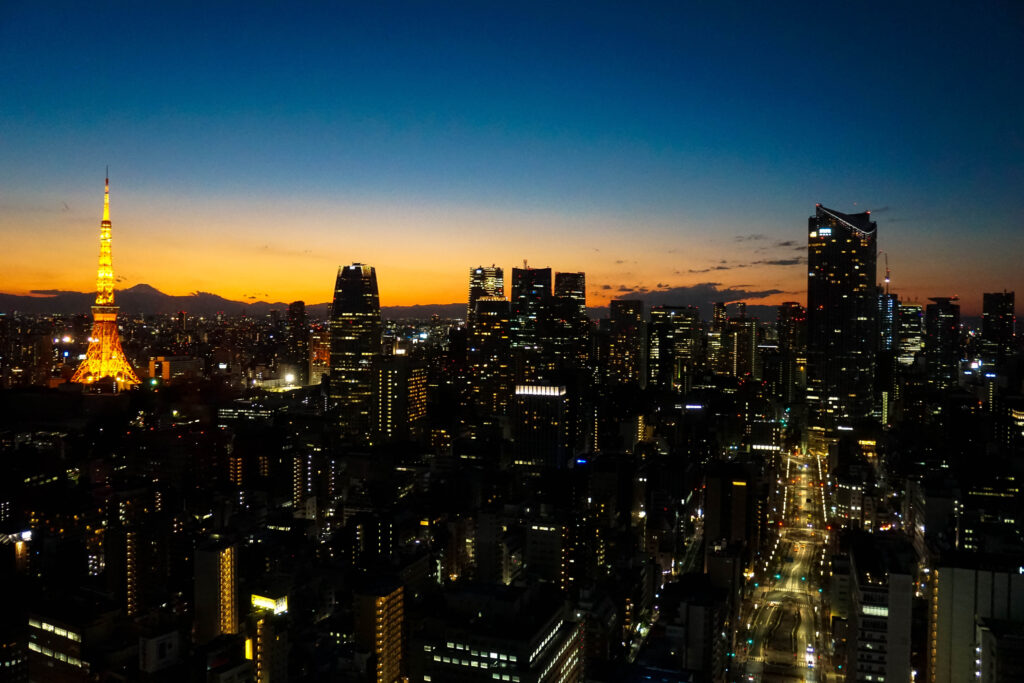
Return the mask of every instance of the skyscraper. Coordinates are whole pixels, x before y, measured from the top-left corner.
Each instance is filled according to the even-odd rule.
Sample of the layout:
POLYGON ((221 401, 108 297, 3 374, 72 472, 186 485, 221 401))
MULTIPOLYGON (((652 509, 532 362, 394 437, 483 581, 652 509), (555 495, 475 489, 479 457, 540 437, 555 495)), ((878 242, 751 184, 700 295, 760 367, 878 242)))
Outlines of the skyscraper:
POLYGON ((1000 360, 1012 352, 1015 334, 1015 292, 1005 292, 983 293, 982 345, 984 352, 989 359, 1000 360))
POLYGON ((694 307, 655 306, 650 309, 650 318, 648 340, 648 383, 653 386, 688 389, 685 378, 691 377, 699 361, 700 349, 700 320, 699 309, 694 307))
POLYGON ((512 348, 523 349, 537 349, 540 343, 538 327, 551 297, 551 286, 552 276, 550 267, 538 269, 526 267, 522 269, 514 268, 511 293, 512 315, 512 348))
POLYGON ((357 263, 339 268, 331 314, 331 363, 330 396, 341 431, 362 441, 366 440, 369 434, 374 364, 382 352, 382 324, 376 275, 372 266, 357 263))
POLYGON ((870 220, 870 213, 846 214, 828 209, 818 204, 808 223, 808 400, 817 415, 818 426, 828 426, 835 419, 860 418, 872 414, 877 338, 878 300, 876 286, 877 224, 870 220))
POLYGON ((470 269, 470 278, 467 313, 467 327, 471 329, 475 311, 475 304, 481 297, 499 297, 504 298, 504 284, 503 269, 492 264, 490 267, 480 266, 470 269))
POLYGON ((114 305, 114 279, 111 252, 111 227, 109 200, 109 177, 105 183, 104 203, 100 237, 100 248, 97 277, 97 292, 95 304, 92 308, 94 322, 85 359, 79 366, 71 379, 72 383, 93 384, 107 379, 116 391, 141 383, 138 376, 126 358, 121 346, 117 320, 118 307, 114 305))
POLYGON ((779 306, 776 323, 780 360, 780 396, 786 404, 802 402, 806 392, 806 328, 807 316, 806 309, 797 302, 785 302, 779 306))
POLYGON ((581 272, 559 272, 555 274, 554 285, 554 296, 573 300, 578 305, 578 311, 582 316, 586 317, 586 296, 585 273, 581 272))
POLYGON ((957 385, 958 362, 960 357, 960 306, 955 302, 955 297, 932 297, 925 310, 925 342, 924 347, 928 381, 934 388, 951 388, 957 385))
POLYGON ((638 300, 612 300, 610 304, 610 331, 607 376, 610 384, 630 384, 638 386, 642 385, 644 362, 643 356, 644 348, 644 328, 643 324, 644 310, 643 302, 638 300))
POLYGON ((923 349, 924 329, 922 308, 919 304, 901 303, 898 309, 898 362, 903 366, 911 366, 923 349))
POLYGON ((586 310, 585 274, 581 272, 555 273, 554 294, 549 303, 548 310, 541 326, 541 342, 547 362, 556 370, 565 370, 569 368, 581 369, 587 366, 590 348, 590 322, 586 310))
POLYGON ((299 300, 289 304, 288 315, 288 364, 294 368, 296 384, 304 385, 308 383, 309 375, 309 343, 310 332, 304 302, 299 300))
POLYGON ((502 415, 506 413, 511 392, 511 320, 510 303, 502 297, 482 297, 475 304, 475 316, 467 344, 467 352, 470 376, 471 401, 482 416, 502 415))

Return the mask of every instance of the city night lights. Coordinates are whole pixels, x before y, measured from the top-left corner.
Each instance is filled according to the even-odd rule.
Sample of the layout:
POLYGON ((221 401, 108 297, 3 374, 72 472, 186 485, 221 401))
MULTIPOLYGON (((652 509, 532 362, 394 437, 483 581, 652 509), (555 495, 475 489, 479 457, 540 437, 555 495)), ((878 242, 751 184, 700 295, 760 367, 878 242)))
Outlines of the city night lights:
POLYGON ((23 3, 0 8, 0 273, 0 586, 0 683, 122 681, 145 683, 790 683, 993 683, 1024 681, 1024 340, 1016 324, 1015 292, 1024 288, 1024 12, 1014 3, 873 4, 323 3, 284 6, 228 1, 204 5, 23 3))

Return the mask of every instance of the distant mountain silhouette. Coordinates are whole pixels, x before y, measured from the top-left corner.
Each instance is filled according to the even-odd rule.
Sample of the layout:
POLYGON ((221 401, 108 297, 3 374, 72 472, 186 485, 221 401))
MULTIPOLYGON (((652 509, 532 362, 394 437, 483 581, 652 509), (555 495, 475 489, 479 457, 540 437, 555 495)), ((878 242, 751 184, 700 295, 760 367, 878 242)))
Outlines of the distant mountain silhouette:
MULTIPOLYGON (((186 296, 168 295, 147 284, 140 284, 124 290, 115 290, 115 303, 127 314, 173 314, 183 310, 192 315, 208 316, 221 312, 229 315, 246 314, 254 316, 265 316, 272 310, 287 312, 288 302, 246 302, 230 300, 212 293, 198 291, 186 296)), ((0 312, 17 312, 33 314, 90 314, 96 293, 90 293, 59 290, 33 290, 34 297, 0 293, 0 312)), ((465 319, 466 303, 449 303, 382 307, 382 316, 387 319, 427 319, 435 315, 443 319, 465 319)), ((747 314, 765 321, 773 321, 776 316, 776 308, 771 306, 747 305, 747 314)), ((307 314, 313 319, 327 320, 329 310, 329 302, 306 305, 307 314)), ((587 312, 592 319, 607 317, 608 307, 588 307, 587 312)))
MULTIPOLYGON (((115 303, 127 314, 173 314, 183 310, 192 315, 213 315, 219 312, 231 315, 242 314, 261 316, 272 310, 287 311, 288 302, 246 302, 230 300, 212 293, 198 291, 186 296, 168 295, 147 284, 139 284, 127 289, 115 290, 115 303)), ((36 314, 90 314, 96 293, 55 290, 33 290, 33 296, 24 296, 0 293, 0 311, 36 314)), ((390 319, 413 318, 428 318, 436 314, 443 318, 461 318, 465 316, 466 303, 382 307, 382 315, 390 319)), ((312 318, 327 319, 329 303, 319 303, 306 305, 307 313, 312 318)))

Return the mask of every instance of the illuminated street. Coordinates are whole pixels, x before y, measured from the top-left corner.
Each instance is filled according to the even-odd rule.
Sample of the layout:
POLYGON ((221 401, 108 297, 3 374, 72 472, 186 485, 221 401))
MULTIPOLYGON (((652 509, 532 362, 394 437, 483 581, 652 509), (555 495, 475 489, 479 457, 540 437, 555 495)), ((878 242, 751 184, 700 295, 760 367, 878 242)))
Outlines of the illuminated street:
POLYGON ((823 647, 827 639, 821 616, 822 606, 820 577, 825 555, 827 532, 824 526, 824 490, 816 457, 794 453, 786 464, 777 499, 782 502, 779 533, 771 543, 766 560, 753 580, 758 584, 741 610, 742 634, 737 640, 737 656, 744 681, 836 681, 842 679, 829 671, 827 652, 823 647))

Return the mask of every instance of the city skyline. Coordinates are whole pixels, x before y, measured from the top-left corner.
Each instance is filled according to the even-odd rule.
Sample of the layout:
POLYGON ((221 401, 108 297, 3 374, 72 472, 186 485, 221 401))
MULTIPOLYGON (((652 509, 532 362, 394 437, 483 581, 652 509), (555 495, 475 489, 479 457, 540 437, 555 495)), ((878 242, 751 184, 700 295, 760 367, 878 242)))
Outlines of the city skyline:
POLYGON ((96 191, 104 164, 111 165, 121 288, 144 282, 174 295, 207 290, 236 300, 329 301, 328 279, 340 263, 372 263, 380 272, 383 305, 452 304, 465 298, 464 269, 478 263, 521 264, 588 273, 588 300, 598 306, 617 296, 713 284, 755 304, 804 299, 803 222, 815 202, 850 214, 872 209, 893 274, 892 289, 910 301, 959 294, 968 315, 980 313, 981 292, 1024 288, 1015 244, 1024 214, 1018 192, 1024 154, 1016 112, 1020 110, 1019 12, 999 6, 984 15, 941 4, 925 17, 897 8, 850 11, 795 4, 766 11, 653 7, 634 11, 560 8, 315 8, 282 16, 270 9, 205 8, 195 17, 157 8, 42 11, 7 7, 1 24, 5 90, 19 95, 0 104, 0 173, 5 293, 86 289, 92 277, 81 256, 92 249, 96 191), (870 50, 806 50, 804 36, 834 24, 870 27, 870 50))

